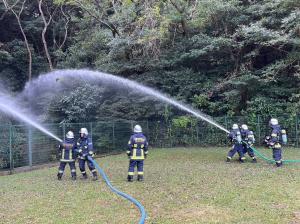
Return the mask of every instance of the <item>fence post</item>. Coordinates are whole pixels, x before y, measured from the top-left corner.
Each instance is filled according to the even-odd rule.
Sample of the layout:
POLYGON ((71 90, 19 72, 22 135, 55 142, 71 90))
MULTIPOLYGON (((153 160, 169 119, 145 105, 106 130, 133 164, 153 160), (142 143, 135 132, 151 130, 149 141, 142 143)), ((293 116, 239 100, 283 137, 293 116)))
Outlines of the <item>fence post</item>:
POLYGON ((197 118, 196 125, 196 134, 197 142, 197 146, 199 146, 199 122, 197 118))
POLYGON ((63 129, 63 140, 65 141, 66 136, 65 138, 66 132, 65 124, 64 122, 62 127, 63 129))
POLYGON ((113 141, 113 148, 115 151, 115 124, 113 120, 112 123, 112 127, 113 141))
POLYGON ((149 121, 148 118, 146 123, 147 127, 147 136, 149 142, 150 140, 150 136, 149 125, 149 121))
POLYGON ((168 124, 168 129, 169 135, 168 135, 170 139, 170 148, 172 148, 174 144, 173 139, 174 141, 173 136, 173 123, 170 121, 168 124))
POLYGON ((13 139, 12 132, 12 125, 10 125, 9 128, 9 137, 10 135, 9 140, 9 154, 10 158, 9 156, 10 164, 10 171, 12 174, 13 166, 13 158, 12 143, 12 137, 13 139))
POLYGON ((161 123, 161 119, 159 124, 160 136, 160 142, 161 148, 164 148, 165 146, 165 135, 163 135, 163 124, 161 123))
POLYGON ((89 127, 90 131, 90 137, 92 141, 93 138, 93 126, 92 122, 89 123, 90 129, 89 127))
POLYGON ((296 144, 297 149, 299 145, 298 136, 298 122, 299 124, 298 119, 298 115, 297 113, 295 120, 296 118, 295 124, 296 122, 295 126, 295 130, 296 134, 295 132, 296 144))
POLYGON ((261 131, 260 127, 261 129, 260 124, 260 115, 257 115, 257 128, 258 140, 259 142, 258 143, 260 146, 261 142, 261 131))
POLYGON ((31 126, 28 126, 28 156, 29 166, 32 167, 32 130, 31 126))

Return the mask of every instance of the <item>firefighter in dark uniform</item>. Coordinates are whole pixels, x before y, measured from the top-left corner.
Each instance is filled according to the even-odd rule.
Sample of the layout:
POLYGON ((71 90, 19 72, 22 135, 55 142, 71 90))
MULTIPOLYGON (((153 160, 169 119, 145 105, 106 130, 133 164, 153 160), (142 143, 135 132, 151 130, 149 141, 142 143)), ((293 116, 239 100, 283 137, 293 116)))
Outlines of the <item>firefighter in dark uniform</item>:
POLYGON ((277 119, 273 118, 272 118, 269 123, 269 124, 271 128, 271 134, 270 136, 266 136, 265 141, 266 145, 273 150, 273 157, 275 161, 277 167, 283 166, 282 165, 282 144, 287 144, 287 138, 286 131, 280 127, 280 126, 277 119))
POLYGON ((97 180, 98 179, 97 172, 94 165, 91 161, 88 160, 87 156, 94 157, 94 154, 92 141, 88 136, 88 130, 85 128, 81 128, 79 133, 80 135, 80 137, 77 142, 77 146, 79 155, 79 167, 82 174, 82 178, 85 179, 89 178, 88 177, 85 168, 85 163, 87 162, 88 167, 90 171, 91 171, 93 176, 93 180, 97 180))
POLYGON ((232 149, 228 152, 227 157, 227 158, 226 162, 230 162, 233 157, 237 151, 238 155, 239 153, 239 160, 242 164, 243 163, 245 159, 243 151, 242 141, 241 134, 240 130, 237 124, 233 124, 232 129, 228 135, 229 140, 233 143, 232 149))
POLYGON ((133 181, 134 171, 136 165, 137 167, 138 175, 137 180, 139 181, 143 181, 144 171, 143 172, 144 160, 148 154, 148 142, 145 136, 143 135, 141 126, 137 124, 134 128, 134 133, 130 138, 128 143, 128 147, 127 154, 130 160, 129 163, 128 176, 127 178, 129 182, 133 181))
POLYGON ((72 180, 76 180, 76 169, 75 165, 76 153, 76 144, 74 140, 74 133, 71 131, 70 131, 66 134, 66 138, 59 146, 60 162, 58 174, 57 175, 59 181, 62 178, 65 168, 66 165, 69 164, 71 171, 72 180))
POLYGON ((243 152, 244 154, 248 153, 248 154, 252 159, 252 163, 256 163, 257 161, 257 160, 254 153, 253 149, 251 147, 255 142, 254 133, 247 128, 249 127, 245 124, 244 123, 241 127, 241 135, 243 142, 243 152))

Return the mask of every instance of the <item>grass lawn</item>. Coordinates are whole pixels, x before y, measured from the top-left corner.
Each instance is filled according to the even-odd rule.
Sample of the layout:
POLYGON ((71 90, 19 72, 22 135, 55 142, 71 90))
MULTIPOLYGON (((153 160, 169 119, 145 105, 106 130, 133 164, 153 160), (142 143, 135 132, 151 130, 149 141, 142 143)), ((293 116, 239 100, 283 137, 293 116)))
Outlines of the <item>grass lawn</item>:
MULTIPOLYGON (((288 164, 279 169, 258 159, 258 164, 252 164, 249 159, 244 165, 234 161, 229 164, 225 163, 226 152, 230 149, 220 148, 177 148, 152 150, 145 164, 145 182, 126 183, 128 161, 125 154, 96 159, 106 172, 115 187, 133 196, 143 204, 148 214, 147 223, 181 224, 195 223, 300 223, 300 164, 288 164)), ((116 223, 120 224, 137 223, 139 219, 139 212, 131 203, 110 192, 104 181, 100 180, 96 182, 79 180, 74 182, 70 180, 69 167, 62 181, 56 181, 57 168, 43 169, 30 172, 0 177, 0 223, 25 224, 64 223, 69 224, 102 223, 116 223)), ((291 149, 283 151, 286 159, 300 159, 300 149, 291 149)), ((269 150, 264 150, 269 155, 269 150)))

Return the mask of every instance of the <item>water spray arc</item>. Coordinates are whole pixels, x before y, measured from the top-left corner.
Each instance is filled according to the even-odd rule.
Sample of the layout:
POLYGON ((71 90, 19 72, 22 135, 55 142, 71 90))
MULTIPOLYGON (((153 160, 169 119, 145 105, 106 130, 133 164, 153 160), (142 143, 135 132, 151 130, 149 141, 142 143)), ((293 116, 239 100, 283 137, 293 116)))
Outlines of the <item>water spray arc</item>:
POLYGON ((22 110, 16 105, 12 104, 13 100, 10 96, 6 95, 3 94, 5 93, 1 93, 0 98, 0 110, 4 113, 12 116, 18 120, 26 123, 36 128, 47 135, 55 139, 60 142, 62 142, 62 140, 58 137, 49 131, 40 124, 33 119, 28 116, 25 115, 26 111, 21 112, 22 110))
POLYGON ((142 95, 147 95, 176 107, 193 115, 198 118, 207 122, 225 132, 229 134, 229 131, 221 125, 216 122, 211 118, 207 115, 197 110, 196 110, 185 104, 169 97, 162 93, 149 87, 140 84, 134 81, 130 80, 120 77, 105 73, 94 71, 87 70, 81 69, 83 70, 59 70, 40 76, 36 79, 26 85, 25 89, 22 94, 24 96, 28 96, 28 99, 34 93, 30 92, 37 86, 43 86, 42 90, 46 92, 45 88, 50 87, 48 92, 52 92, 56 91, 59 92, 63 89, 62 85, 64 79, 71 80, 77 79, 81 80, 90 81, 91 83, 106 84, 119 87, 128 89, 136 92, 142 95))

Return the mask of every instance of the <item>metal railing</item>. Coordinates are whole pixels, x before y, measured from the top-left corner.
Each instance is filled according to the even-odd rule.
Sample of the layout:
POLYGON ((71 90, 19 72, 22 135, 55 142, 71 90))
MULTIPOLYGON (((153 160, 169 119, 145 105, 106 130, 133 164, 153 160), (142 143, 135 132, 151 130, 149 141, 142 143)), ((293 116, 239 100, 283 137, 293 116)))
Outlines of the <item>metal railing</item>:
MULTIPOLYGON (((79 130, 83 127, 87 128, 93 141, 95 151, 97 155, 125 152, 127 148, 128 139, 132 133, 133 126, 138 123, 142 126, 145 134, 149 140, 150 146, 160 148, 166 147, 191 146, 224 146, 228 144, 226 133, 203 121, 195 119, 191 117, 189 122, 182 126, 178 125, 171 121, 160 120, 152 121, 107 121, 84 123, 44 124, 44 126, 59 137, 64 138, 66 132, 72 130, 79 138, 79 130)), ((7 170, 12 170, 17 167, 41 165, 47 163, 57 161, 57 154, 58 142, 36 129, 26 125, 1 125, 0 130, 0 171, 7 170)), ((268 123, 269 117, 258 116, 252 117, 223 117, 213 118, 229 130, 233 123, 247 123, 250 129, 254 131, 257 142, 256 145, 260 145, 264 138, 269 131, 268 123)), ((294 147, 299 147, 299 141, 300 137, 299 130, 299 116, 280 116, 279 120, 283 127, 287 130, 289 141, 289 146, 294 147)))

